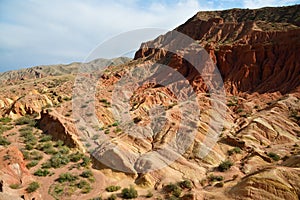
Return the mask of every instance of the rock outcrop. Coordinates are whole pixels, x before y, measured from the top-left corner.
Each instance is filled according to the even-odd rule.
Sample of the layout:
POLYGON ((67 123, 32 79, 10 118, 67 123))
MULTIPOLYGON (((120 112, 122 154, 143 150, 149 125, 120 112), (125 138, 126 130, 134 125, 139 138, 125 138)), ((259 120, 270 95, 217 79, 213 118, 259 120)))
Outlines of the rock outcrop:
POLYGON ((17 199, 22 197, 26 199, 32 199, 41 200, 40 195, 38 191, 33 194, 28 194, 25 190, 25 186, 35 179, 32 176, 29 172, 25 165, 25 162, 23 158, 23 155, 19 149, 15 146, 12 146, 7 148, 0 148, 0 160, 1 158, 0 167, 0 178, 1 176, 0 185, 0 199, 13 199, 11 198, 17 199), (16 190, 9 187, 13 184, 20 185, 20 189, 16 190))
POLYGON ((284 200, 286 199, 295 200, 299 199, 300 195, 300 186, 299 184, 300 170, 296 168, 276 167, 274 168, 269 168, 256 172, 245 177, 235 186, 229 190, 229 194, 232 198, 237 199, 254 199, 261 200, 265 199, 284 200))
MULTIPOLYGON (((300 47, 300 22, 296 16, 299 16, 299 5, 291 7, 284 7, 279 9, 273 8, 265 8, 257 10, 248 10, 234 9, 225 11, 209 12, 199 12, 185 23, 174 30, 189 36, 204 48, 206 49, 211 58, 216 64, 224 80, 225 86, 228 92, 235 94, 239 92, 259 92, 259 93, 279 91, 285 93, 292 91, 300 85, 300 63, 297 57, 297 53, 300 47), (268 14, 272 11, 273 15, 268 14)), ((190 74, 195 74, 194 67, 180 56, 170 56, 163 48, 181 46, 175 41, 176 37, 172 38, 172 31, 152 41, 142 44, 140 50, 136 52, 135 59, 144 58, 150 58, 155 59, 178 70, 186 77, 196 80, 196 77, 190 74)), ((194 80, 193 84, 198 84, 194 80)))
POLYGON ((43 110, 41 114, 41 117, 38 123, 39 128, 46 134, 47 134, 51 135, 54 139, 55 140, 61 140, 67 145, 71 147, 76 147, 84 152, 85 152, 85 148, 83 147, 81 142, 79 140, 78 136, 78 132, 74 124, 74 119, 73 121, 60 115, 60 114, 55 111, 47 110, 43 110))

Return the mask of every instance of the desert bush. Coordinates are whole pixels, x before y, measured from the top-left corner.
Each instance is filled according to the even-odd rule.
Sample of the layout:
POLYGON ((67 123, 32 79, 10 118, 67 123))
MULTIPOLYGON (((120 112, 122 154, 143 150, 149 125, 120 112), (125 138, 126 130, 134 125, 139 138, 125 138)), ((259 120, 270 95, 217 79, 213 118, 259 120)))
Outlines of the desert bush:
POLYGON ((5 146, 12 144, 11 143, 10 141, 9 141, 4 137, 0 135, 0 145, 5 146))
POLYGON ((30 150, 34 149, 34 145, 30 144, 26 144, 25 147, 26 150, 30 150))
POLYGON ((70 150, 69 147, 65 146, 62 146, 58 147, 58 152, 62 154, 69 154, 70 150))
POLYGON ((43 154, 38 151, 34 150, 36 151, 31 151, 29 154, 29 158, 32 160, 37 160, 37 161, 42 159, 43 158, 43 154))
POLYGON ((31 134, 32 136, 33 132, 33 128, 31 127, 26 126, 28 127, 23 127, 19 129, 20 135, 22 137, 26 137, 26 136, 31 134))
POLYGON ((11 155, 6 154, 6 155, 3 156, 3 159, 4 161, 9 160, 11 159, 11 155))
POLYGON ((182 191, 182 189, 176 184, 171 183, 167 185, 166 185, 164 189, 167 193, 171 193, 173 196, 178 197, 181 195, 182 191))
POLYGON ((57 153, 57 151, 53 146, 52 142, 49 141, 41 144, 40 144, 36 147, 37 149, 42 151, 47 154, 51 154, 53 155, 57 153))
POLYGON ((33 183, 32 181, 26 189, 27 192, 30 193, 34 192, 35 191, 40 187, 39 183, 34 181, 33 183))
POLYGON ((50 172, 46 169, 42 170, 44 169, 38 169, 38 170, 34 172, 35 177, 36 176, 40 176, 44 177, 50 174, 50 172))
POLYGON ((115 127, 119 125, 119 122, 115 122, 111 125, 115 127))
POLYGON ((105 190, 108 192, 114 192, 119 190, 122 188, 120 186, 116 186, 112 185, 113 186, 108 186, 105 190))
POLYGON ((39 161, 38 160, 34 160, 26 164, 26 167, 29 169, 37 165, 39 161))
POLYGON ((52 136, 50 135, 45 135, 41 137, 39 141, 40 142, 47 142, 52 140, 52 136))
POLYGON ((91 170, 87 170, 83 171, 80 175, 80 176, 85 178, 89 178, 93 176, 93 174, 91 170))
POLYGON ((234 153, 239 154, 241 153, 241 149, 238 147, 234 147, 233 149, 229 150, 228 149, 228 153, 227 151, 228 155, 233 155, 234 153))
POLYGON ((89 193, 91 190, 92 189, 90 185, 87 181, 83 180, 80 180, 82 181, 78 181, 80 182, 75 185, 80 189, 81 189, 81 192, 84 193, 89 193))
POLYGON ((8 117, 2 117, 1 119, 0 117, 0 122, 4 123, 5 124, 11 122, 12 119, 8 117))
POLYGON ((218 167, 219 171, 223 172, 229 170, 227 169, 231 169, 230 168, 233 164, 231 161, 227 160, 225 161, 223 161, 218 167))
POLYGON ((18 118, 15 122, 16 125, 23 125, 28 124, 28 125, 33 127, 34 126, 36 125, 36 121, 33 119, 32 119, 28 116, 25 116, 18 118))
POLYGON ((68 157, 62 154, 58 153, 54 155, 50 158, 49 162, 50 160, 51 167, 55 168, 59 168, 69 163, 70 161, 68 157))
POLYGON ((124 188, 121 193, 122 198, 127 199, 131 199, 136 198, 138 197, 138 193, 136 189, 132 186, 129 187, 131 188, 124 188))
POLYGON ((86 167, 90 165, 91 161, 91 159, 87 156, 83 156, 82 158, 82 162, 79 164, 83 167, 86 167))
POLYGON ((210 175, 209 177, 208 175, 208 180, 212 182, 219 181, 221 181, 225 178, 222 176, 218 176, 210 175))
POLYGON ((116 200, 117 198, 118 197, 114 194, 113 194, 106 199, 108 200, 116 200))
POLYGON ((188 189, 192 189, 193 187, 193 185, 191 181, 189 180, 185 180, 179 183, 179 184, 181 188, 186 189, 184 188, 188 189))
POLYGON ((153 197, 153 193, 151 191, 147 191, 149 192, 146 194, 146 198, 150 198, 153 197))
POLYGON ((275 161, 279 161, 280 160, 280 156, 277 154, 273 152, 269 152, 271 153, 267 153, 269 154, 267 155, 275 161))
POLYGON ((102 198, 100 197, 95 197, 91 199, 88 200, 102 200, 102 198))
POLYGON ((87 186, 89 186, 89 183, 88 182, 84 180, 80 180, 76 185, 79 189, 81 189, 87 186))
POLYGON ((42 163, 41 167, 44 169, 48 169, 52 167, 51 162, 49 161, 44 162, 46 163, 42 163))
POLYGON ((21 188, 21 184, 17 183, 15 184, 11 184, 8 186, 12 189, 17 189, 21 188))
POLYGON ((57 140, 54 146, 56 147, 60 147, 64 145, 64 142, 62 140, 58 140, 58 142, 57 140))
POLYGON ((84 155, 82 153, 78 152, 74 153, 73 153, 69 155, 69 158, 71 162, 77 162, 82 159, 82 158, 84 155))
POLYGON ((68 182, 73 182, 77 180, 78 178, 78 176, 72 175, 72 174, 68 172, 66 173, 60 174, 58 179, 55 181, 61 182, 59 183, 68 182))
POLYGON ((183 194, 182 199, 194 199, 195 197, 193 196, 196 196, 191 193, 188 193, 184 195, 183 194))
POLYGON ((10 127, 0 124, 0 135, 7 131, 11 129, 13 127, 10 127))

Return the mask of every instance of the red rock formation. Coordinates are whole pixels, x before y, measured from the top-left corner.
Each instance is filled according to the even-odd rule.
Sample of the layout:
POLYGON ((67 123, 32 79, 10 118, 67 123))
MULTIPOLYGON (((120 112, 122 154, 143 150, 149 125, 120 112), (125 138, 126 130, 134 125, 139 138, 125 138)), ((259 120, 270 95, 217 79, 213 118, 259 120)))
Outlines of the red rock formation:
MULTIPOLYGON (((209 12, 200 12, 184 24, 174 30, 178 31, 190 37, 206 49, 211 58, 216 64, 224 80, 225 86, 228 92, 234 93, 243 92, 257 92, 261 93, 279 91, 283 93, 289 92, 300 85, 300 63, 297 54, 300 48, 300 34, 299 21, 294 20, 292 16, 299 16, 299 6, 287 7, 276 10, 270 8, 266 8, 257 10, 243 10, 235 9, 227 11, 209 12), (267 12, 277 12, 279 18, 275 20, 273 15, 268 15, 267 12)), ((148 57, 157 60, 174 68, 183 74, 185 77, 196 85, 199 77, 195 76, 195 71, 191 65, 184 60, 180 54, 169 56, 162 48, 176 45, 176 37, 172 38, 172 31, 164 35, 159 37, 153 41, 142 44, 140 50, 135 54, 135 59, 148 57)), ((203 89, 204 85, 202 81, 198 82, 198 88, 203 89)), ((190 53, 190 47, 185 48, 185 54, 190 53)))

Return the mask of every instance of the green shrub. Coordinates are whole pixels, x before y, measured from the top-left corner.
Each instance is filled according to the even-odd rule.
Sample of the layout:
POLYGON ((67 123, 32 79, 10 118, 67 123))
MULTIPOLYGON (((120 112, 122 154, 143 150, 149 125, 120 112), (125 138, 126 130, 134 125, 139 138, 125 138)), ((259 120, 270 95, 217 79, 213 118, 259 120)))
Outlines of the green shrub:
POLYGON ((46 135, 42 136, 42 138, 38 141, 41 142, 47 142, 52 140, 52 136, 50 135, 46 135))
POLYGON ((124 188, 121 193, 122 198, 127 199, 137 198, 138 197, 138 193, 136 189, 132 186, 129 187, 131 188, 124 188))
POLYGON ((102 200, 102 198, 100 197, 95 197, 91 199, 88 200, 102 200))
POLYGON ((62 185, 58 184, 56 186, 55 184, 54 190, 55 194, 59 195, 63 193, 64 189, 62 185))
POLYGON ((26 150, 30 150, 34 149, 34 145, 30 144, 26 144, 25 147, 26 150))
POLYGON ((119 190, 122 188, 119 186, 115 186, 111 185, 113 186, 108 186, 105 190, 108 192, 114 192, 119 190))
POLYGON ((78 176, 72 175, 73 174, 67 172, 67 173, 60 174, 59 178, 55 181, 57 181, 61 183, 66 182, 73 182, 77 180, 78 178, 78 176))
POLYGON ((31 193, 37 190, 40 186, 38 182, 31 182, 27 188, 26 189, 27 192, 30 193, 31 193))
POLYGON ((0 124, 0 134, 2 134, 7 131, 13 128, 9 126, 5 126, 0 124))
POLYGON ((33 128, 31 127, 23 127, 19 129, 20 135, 21 137, 25 137, 30 134, 31 136, 33 133, 33 128))
POLYGON ((15 184, 11 184, 8 186, 12 189, 17 189, 21 188, 21 184, 17 183, 15 184))
POLYGON ((191 193, 189 193, 184 195, 183 194, 182 199, 194 199, 195 198, 193 194, 191 193))
POLYGON ((176 197, 180 197, 180 196, 182 192, 181 188, 178 187, 177 189, 172 192, 172 196, 173 195, 176 197))
POLYGON ((44 177, 50 174, 50 173, 47 169, 41 170, 43 169, 38 169, 38 170, 34 172, 35 177, 36 176, 40 176, 44 177))
POLYGON ((12 159, 11 158, 11 156, 7 154, 3 156, 3 159, 4 161, 12 159))
POLYGON ((30 152, 26 150, 21 150, 22 153, 25 160, 29 160, 31 157, 30 156, 30 152))
POLYGON ((59 168, 69 163, 69 161, 70 161, 68 157, 62 154, 58 153, 54 155, 50 158, 51 167, 55 168, 59 168))
POLYGON ((87 170, 83 171, 80 175, 81 177, 88 178, 93 177, 93 174, 91 170, 87 170))
POLYGON ((0 118, 0 122, 4 123, 5 124, 11 122, 12 119, 8 117, 2 117, 4 118, 0 118))
POLYGON ((58 147, 58 152, 62 154, 69 154, 70 150, 69 147, 65 146, 62 146, 58 147))
POLYGON ((188 189, 192 189, 193 187, 193 186, 192 182, 188 180, 185 180, 179 183, 180 187, 184 189, 184 188, 188 189))
POLYGON ((38 160, 34 160, 26 164, 26 167, 29 169, 37 165, 39 161, 38 160))
POLYGON ((228 153, 227 151, 228 155, 233 155, 234 153, 239 154, 241 153, 241 149, 238 147, 234 147, 233 149, 229 150, 228 149, 228 153))
POLYGON ((43 149, 45 150, 43 151, 47 154, 53 154, 51 155, 57 154, 57 150, 56 149, 52 147, 52 148, 43 149))
POLYGON ((150 198, 153 197, 153 193, 151 191, 147 191, 149 192, 146 194, 146 198, 150 198))
POLYGON ((92 188, 91 188, 90 184, 86 181, 85 180, 81 180, 77 185, 77 187, 81 189, 81 193, 84 193, 85 194, 90 192, 92 188))
POLYGON ((54 146, 56 147, 60 147, 64 145, 64 142, 62 140, 58 140, 54 146))
POLYGON ((42 168, 44 169, 48 169, 52 167, 51 162, 50 161, 46 161, 46 162, 42 164, 42 168))
POLYGON ((83 156, 82 159, 82 161, 80 165, 83 167, 85 167, 89 166, 90 162, 91 164, 91 159, 87 156, 83 156))
POLYGON ((23 125, 28 124, 28 125, 33 127, 34 126, 36 125, 36 121, 33 119, 32 119, 28 116, 25 116, 18 118, 15 122, 16 125, 23 125))
POLYGON ((77 162, 82 159, 82 158, 84 155, 82 153, 78 152, 74 153, 73 153, 69 155, 69 158, 71 162, 77 162))
POLYGON ((23 142, 26 144, 32 145, 32 146, 37 144, 37 142, 38 142, 36 137, 35 136, 32 132, 32 129, 28 128, 30 129, 25 128, 23 129, 18 130, 20 131, 20 136, 23 137, 23 142))
POLYGON ((114 194, 113 193, 110 197, 109 196, 107 200, 116 200, 117 198, 118 197, 114 194))
POLYGON ((221 181, 225 178, 222 176, 218 176, 210 175, 208 178, 209 181, 213 182, 217 181, 221 181))
POLYGON ((79 183, 76 184, 76 186, 80 189, 84 188, 85 187, 89 187, 90 185, 87 181, 83 180, 80 180, 79 183))
POLYGON ((175 196, 175 197, 179 197, 181 195, 182 191, 182 189, 176 184, 171 183, 167 185, 164 187, 164 189, 166 192, 171 194, 175 196))
POLYGON ((271 153, 267 153, 269 154, 267 155, 275 161, 279 161, 280 160, 280 156, 277 154, 273 152, 269 152, 271 153))
POLYGON ((219 171, 223 172, 229 170, 227 169, 231 169, 230 168, 233 164, 231 161, 227 160, 225 161, 223 161, 218 167, 219 171))
POLYGON ((42 143, 44 144, 39 144, 37 147, 37 149, 42 151, 47 154, 51 154, 53 155, 57 153, 57 150, 54 148, 52 143, 48 141, 49 142, 42 143))
POLYGON ((119 122, 115 122, 111 125, 115 127, 119 125, 119 122))
POLYGON ((5 146, 12 144, 11 143, 10 141, 9 141, 4 137, 0 135, 0 145, 5 146))
POLYGON ((96 140, 99 139, 100 136, 98 135, 93 135, 92 138, 92 140, 96 140))

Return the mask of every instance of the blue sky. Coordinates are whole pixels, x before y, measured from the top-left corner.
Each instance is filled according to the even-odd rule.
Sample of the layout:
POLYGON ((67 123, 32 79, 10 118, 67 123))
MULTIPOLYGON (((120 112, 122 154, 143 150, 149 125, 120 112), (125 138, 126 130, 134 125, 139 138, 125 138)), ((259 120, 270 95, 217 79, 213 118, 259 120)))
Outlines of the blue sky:
POLYGON ((205 0, 155 0, 151 1, 135 0, 105 0, 101 1, 91 0, 42 0, 0 0, 0 71, 4 71, 40 65, 66 63, 70 63, 76 61, 83 61, 88 54, 92 50, 98 45, 111 37, 127 31, 143 28, 161 28, 166 30, 170 30, 183 23, 197 12, 203 10, 210 10, 234 8, 257 8, 267 6, 278 6, 299 4, 300 0, 205 0))

